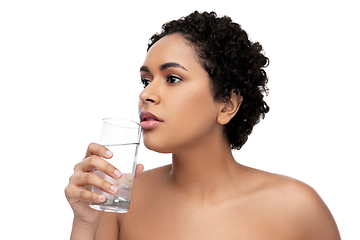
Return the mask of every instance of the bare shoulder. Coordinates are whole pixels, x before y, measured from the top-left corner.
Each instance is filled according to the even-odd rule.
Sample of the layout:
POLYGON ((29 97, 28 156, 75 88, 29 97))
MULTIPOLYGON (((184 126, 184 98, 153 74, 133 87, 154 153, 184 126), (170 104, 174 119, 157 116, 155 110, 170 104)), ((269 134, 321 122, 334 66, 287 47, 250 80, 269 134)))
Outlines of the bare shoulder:
POLYGON ((293 232, 297 232, 301 239, 329 239, 339 240, 340 238, 339 232, 334 219, 330 211, 318 193, 310 186, 299 180, 285 176, 266 172, 254 169, 249 169, 255 177, 257 189, 253 195, 255 198, 264 199, 260 204, 267 207, 266 216, 269 216, 269 221, 275 217, 280 221, 278 223, 284 224, 293 232))

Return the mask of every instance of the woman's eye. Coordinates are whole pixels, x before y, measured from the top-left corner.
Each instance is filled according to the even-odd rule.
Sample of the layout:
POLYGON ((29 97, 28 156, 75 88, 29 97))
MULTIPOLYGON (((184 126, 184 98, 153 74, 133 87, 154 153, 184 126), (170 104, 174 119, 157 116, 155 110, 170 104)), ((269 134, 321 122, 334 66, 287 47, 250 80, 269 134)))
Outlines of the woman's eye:
POLYGON ((141 83, 142 83, 144 88, 145 88, 150 84, 150 80, 146 79, 141 79, 141 83))
POLYGON ((170 83, 177 83, 183 80, 179 77, 171 75, 170 75, 168 76, 167 77, 167 82, 170 83))

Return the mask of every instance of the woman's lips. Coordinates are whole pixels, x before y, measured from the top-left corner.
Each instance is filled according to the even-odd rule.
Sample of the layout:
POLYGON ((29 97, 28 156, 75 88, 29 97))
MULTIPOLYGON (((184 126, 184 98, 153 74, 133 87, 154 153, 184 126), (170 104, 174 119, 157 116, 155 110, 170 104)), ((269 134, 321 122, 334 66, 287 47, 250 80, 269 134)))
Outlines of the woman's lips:
POLYGON ((143 130, 146 130, 151 129, 157 126, 162 123, 162 122, 154 120, 148 120, 150 121, 145 121, 141 122, 141 126, 143 130))
POLYGON ((145 130, 154 128, 155 127, 162 123, 163 121, 161 120, 155 115, 147 111, 142 111, 140 114, 141 127, 145 130))

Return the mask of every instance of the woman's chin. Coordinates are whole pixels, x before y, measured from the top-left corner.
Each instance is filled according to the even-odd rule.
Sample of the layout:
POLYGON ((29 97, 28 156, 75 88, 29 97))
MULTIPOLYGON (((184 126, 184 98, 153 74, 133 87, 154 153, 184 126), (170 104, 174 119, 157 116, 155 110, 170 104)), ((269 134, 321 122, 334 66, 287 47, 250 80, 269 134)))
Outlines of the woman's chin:
POLYGON ((144 144, 147 149, 160 153, 172 153, 172 152, 168 147, 163 144, 159 143, 159 141, 157 141, 151 140, 151 141, 144 138, 144 144))

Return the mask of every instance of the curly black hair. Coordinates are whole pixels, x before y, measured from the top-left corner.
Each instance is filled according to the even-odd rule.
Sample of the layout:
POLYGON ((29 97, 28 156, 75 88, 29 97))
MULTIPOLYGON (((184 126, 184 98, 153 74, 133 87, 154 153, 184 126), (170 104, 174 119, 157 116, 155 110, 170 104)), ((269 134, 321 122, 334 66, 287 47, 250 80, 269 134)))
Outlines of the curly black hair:
POLYGON ((239 24, 233 22, 231 18, 227 16, 220 17, 214 12, 206 12, 200 13, 196 11, 187 16, 164 24, 160 33, 154 34, 150 39, 147 50, 160 39, 165 36, 176 33, 180 34, 191 43, 194 47, 200 63, 209 74, 211 81, 211 89, 214 99, 218 101, 228 101, 234 91, 242 96, 243 100, 239 110, 235 116, 225 125, 225 131, 232 149, 240 149, 247 140, 254 127, 265 115, 270 110, 267 104, 264 100, 264 94, 268 95, 268 89, 266 85, 268 81, 267 75, 263 68, 267 66, 269 62, 268 58, 263 55, 262 50, 262 46, 257 42, 251 42, 248 37, 247 33, 243 30, 239 24))

